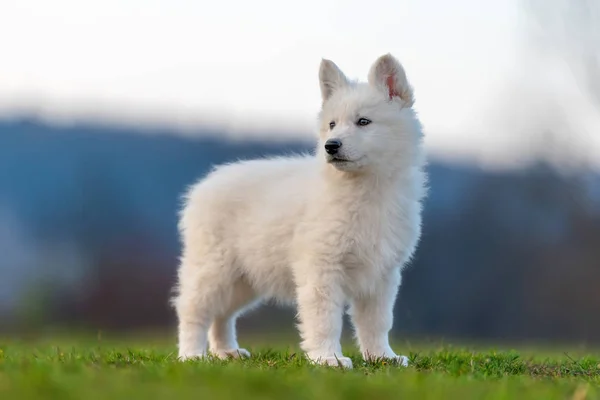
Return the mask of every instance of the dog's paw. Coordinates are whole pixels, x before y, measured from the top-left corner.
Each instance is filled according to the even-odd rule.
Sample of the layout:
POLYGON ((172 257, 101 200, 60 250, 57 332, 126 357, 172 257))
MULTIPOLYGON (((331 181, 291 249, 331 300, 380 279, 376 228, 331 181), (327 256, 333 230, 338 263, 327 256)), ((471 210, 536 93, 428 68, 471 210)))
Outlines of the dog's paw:
POLYGON ((353 369, 352 360, 347 357, 342 357, 330 356, 328 357, 321 357, 314 360, 317 364, 335 367, 339 367, 349 369, 353 369))
POLYGON ((401 355, 397 355, 392 352, 388 352, 381 356, 376 356, 369 354, 364 354, 364 360, 367 362, 373 362, 377 363, 382 361, 386 361, 397 366, 408 367, 409 363, 409 358, 405 356, 401 355))
POLYGON ((180 361, 197 360, 205 359, 207 355, 204 353, 180 353, 178 357, 179 362, 180 361))
POLYGON ((237 348, 239 349, 234 349, 222 350, 224 349, 215 350, 211 351, 212 354, 221 359, 238 358, 247 358, 251 357, 251 355, 249 351, 245 349, 241 348, 237 348))
POLYGON ((409 366, 409 358, 406 356, 400 355, 393 358, 392 359, 398 366, 407 367, 409 366))

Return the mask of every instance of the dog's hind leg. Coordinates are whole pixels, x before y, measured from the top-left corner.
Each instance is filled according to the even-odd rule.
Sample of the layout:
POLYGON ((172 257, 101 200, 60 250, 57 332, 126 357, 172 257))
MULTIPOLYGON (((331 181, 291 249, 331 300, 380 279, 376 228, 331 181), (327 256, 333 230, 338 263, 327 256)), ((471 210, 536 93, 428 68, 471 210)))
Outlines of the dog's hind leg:
POLYGON ((186 359, 206 356, 209 328, 215 319, 229 310, 234 297, 234 284, 238 278, 233 275, 233 268, 228 264, 224 262, 224 257, 217 254, 205 254, 201 257, 202 262, 195 262, 188 257, 184 257, 179 272, 178 294, 173 300, 173 304, 176 310, 178 318, 178 336, 179 358, 186 359))
POLYGON ((257 296, 251 286, 242 279, 238 279, 231 288, 232 292, 229 298, 229 306, 224 309, 223 313, 215 317, 209 331, 209 336, 210 352, 220 358, 225 358, 232 357, 236 358, 241 357, 249 357, 250 353, 246 349, 240 348, 237 341, 235 324, 238 316, 243 312, 258 303, 257 296))

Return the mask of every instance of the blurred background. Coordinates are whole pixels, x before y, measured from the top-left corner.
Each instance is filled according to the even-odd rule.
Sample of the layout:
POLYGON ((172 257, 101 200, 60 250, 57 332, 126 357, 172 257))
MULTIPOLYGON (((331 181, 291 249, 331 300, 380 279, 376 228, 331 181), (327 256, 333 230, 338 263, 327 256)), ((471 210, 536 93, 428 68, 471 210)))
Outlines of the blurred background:
MULTIPOLYGON (((3 0, 0 4, 0 333, 45 332, 51 329, 122 332, 153 331, 174 332, 175 317, 167 303, 178 261, 177 213, 182 192, 216 164, 245 158, 312 150, 320 98, 316 72, 322 57, 334 60, 350 77, 365 79, 372 61, 389 51, 401 60, 416 91, 416 106, 425 127, 431 190, 425 206, 423 238, 415 259, 405 271, 396 309, 395 334, 411 337, 439 337, 471 340, 600 342, 600 3, 596 0, 378 0, 230 1, 148 0, 3 0)), ((293 310, 267 310, 241 320, 248 329, 275 331, 292 328, 293 310)))

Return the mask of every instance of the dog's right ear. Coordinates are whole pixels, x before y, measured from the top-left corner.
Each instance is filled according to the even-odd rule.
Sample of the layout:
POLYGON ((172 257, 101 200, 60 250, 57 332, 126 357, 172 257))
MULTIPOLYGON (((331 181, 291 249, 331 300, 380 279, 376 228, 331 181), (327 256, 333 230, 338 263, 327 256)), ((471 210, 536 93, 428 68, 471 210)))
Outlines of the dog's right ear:
POLYGON ((333 93, 340 88, 349 85, 348 80, 344 74, 335 63, 329 60, 322 59, 320 66, 319 75, 321 94, 323 103, 330 98, 333 93))
POLYGON ((407 79, 404 69, 398 60, 390 54, 386 54, 377 59, 370 69, 368 81, 372 85, 378 88, 390 98, 388 99, 401 98, 405 105, 409 107, 413 105, 414 99, 413 90, 407 79))

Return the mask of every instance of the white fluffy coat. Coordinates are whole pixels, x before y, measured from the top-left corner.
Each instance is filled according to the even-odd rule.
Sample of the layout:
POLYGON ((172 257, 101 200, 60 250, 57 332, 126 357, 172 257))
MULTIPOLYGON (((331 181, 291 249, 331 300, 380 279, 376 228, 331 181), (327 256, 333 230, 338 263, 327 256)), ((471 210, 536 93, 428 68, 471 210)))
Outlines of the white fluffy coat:
POLYGON ((388 336, 393 320, 393 309, 401 277, 401 270, 413 254, 421 233, 421 201, 426 191, 421 127, 413 108, 413 93, 402 67, 392 55, 384 55, 373 64, 368 83, 350 82, 333 62, 323 59, 319 73, 323 104, 320 116, 320 135, 315 155, 245 161, 218 167, 188 191, 181 214, 180 229, 183 246, 176 296, 173 301, 179 320, 179 358, 204 357, 208 351, 220 357, 250 355, 238 346, 234 321, 243 312, 267 299, 297 305, 301 346, 310 360, 329 365, 352 366, 351 360, 343 355, 340 343, 343 313, 349 309, 359 346, 365 358, 384 357, 406 364, 406 357, 396 355, 389 345, 388 336), (328 154, 324 146, 327 139, 338 139, 342 145, 335 154, 328 154))

